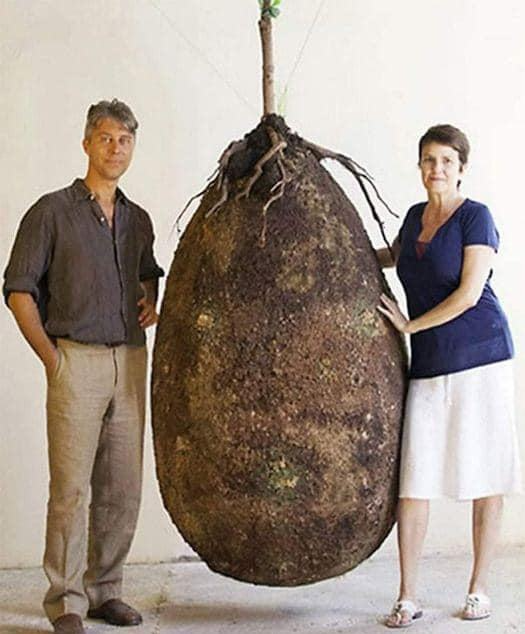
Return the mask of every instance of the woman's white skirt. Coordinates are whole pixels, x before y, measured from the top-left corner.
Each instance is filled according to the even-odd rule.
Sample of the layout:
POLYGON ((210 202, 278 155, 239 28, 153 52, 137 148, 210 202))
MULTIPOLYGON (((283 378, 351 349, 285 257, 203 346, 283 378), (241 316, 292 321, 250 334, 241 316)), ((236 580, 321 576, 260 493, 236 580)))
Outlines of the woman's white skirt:
POLYGON ((521 476, 514 410, 514 380, 512 359, 455 373, 426 379, 410 379, 406 404, 401 457, 400 484, 400 497, 427 499, 445 497, 460 499, 475 499, 492 495, 519 493, 521 489, 521 476))

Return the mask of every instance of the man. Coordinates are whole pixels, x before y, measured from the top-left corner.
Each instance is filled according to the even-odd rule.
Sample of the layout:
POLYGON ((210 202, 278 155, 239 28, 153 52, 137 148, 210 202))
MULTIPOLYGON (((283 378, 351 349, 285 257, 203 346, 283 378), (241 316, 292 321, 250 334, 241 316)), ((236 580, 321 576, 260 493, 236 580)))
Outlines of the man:
POLYGON ((155 324, 158 278, 164 274, 153 257, 153 229, 147 212, 128 199, 116 185, 130 164, 134 150, 137 121, 127 105, 114 99, 93 104, 88 111, 83 147, 88 157, 87 175, 66 188, 43 196, 31 207, 21 222, 5 274, 4 295, 21 331, 45 367, 47 379, 47 421, 50 479, 44 568, 50 584, 43 606, 57 634, 84 634, 82 615, 102 619, 114 625, 137 625, 143 620, 138 612, 121 601, 122 571, 136 525, 141 488, 146 366, 145 328, 155 324), (89 530, 87 506, 90 491, 89 530))

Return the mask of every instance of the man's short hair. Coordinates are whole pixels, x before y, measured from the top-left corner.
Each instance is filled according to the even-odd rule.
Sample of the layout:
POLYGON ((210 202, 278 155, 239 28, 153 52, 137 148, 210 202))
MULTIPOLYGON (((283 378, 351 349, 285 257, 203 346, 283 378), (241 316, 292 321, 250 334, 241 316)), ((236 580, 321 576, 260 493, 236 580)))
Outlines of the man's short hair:
POLYGON ((84 134, 84 138, 88 139, 100 120, 104 118, 111 118, 121 123, 134 136, 138 127, 138 122, 129 106, 123 102, 115 98, 110 101, 104 100, 90 106, 88 110, 84 134))

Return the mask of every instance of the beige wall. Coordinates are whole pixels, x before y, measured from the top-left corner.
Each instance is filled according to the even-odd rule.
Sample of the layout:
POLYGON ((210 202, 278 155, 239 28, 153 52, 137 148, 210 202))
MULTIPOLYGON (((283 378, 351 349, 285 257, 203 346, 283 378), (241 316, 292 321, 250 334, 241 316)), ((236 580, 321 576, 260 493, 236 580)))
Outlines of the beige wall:
MULTIPOLYGON (((123 181, 124 190, 152 213, 158 236, 158 259, 167 268, 177 241, 172 222, 187 199, 201 188, 226 143, 253 128, 260 114, 260 68, 256 0, 241 0, 225 3, 214 0, 156 0, 156 5, 145 0, 3 0, 0 9, 3 36, 0 43, 1 199, 1 261, 5 263, 21 214, 42 193, 66 185, 86 167, 79 143, 87 105, 102 98, 117 96, 133 105, 141 124, 135 162, 123 181)), ((393 207, 401 211, 423 196, 415 166, 417 137, 432 123, 450 121, 467 130, 473 145, 472 164, 464 185, 467 195, 490 204, 503 237, 493 282, 511 319, 517 350, 517 407, 522 447, 525 409, 525 361, 523 357, 525 330, 523 200, 525 129, 525 8, 520 0, 503 0, 497 4, 472 0, 352 0, 326 0, 284 101, 288 124, 307 138, 348 153, 370 169, 393 207)), ((1 389, 2 417, 0 439, 0 567, 38 565, 42 553, 47 481, 43 371, 19 334, 7 310, 0 311, 3 359, 1 389)), ((148 436, 144 501, 132 557, 134 561, 167 560, 190 552, 168 520, 159 498, 148 436)), ((276 27, 276 54, 279 91, 284 86, 319 4, 318 0, 282 0, 283 12, 276 27)), ((469 541, 468 504, 435 503, 427 551, 465 550, 469 541)), ((524 543, 524 498, 509 499, 503 531, 505 544, 524 543)), ((362 199, 351 178, 334 168, 334 172, 362 211, 376 245, 380 241, 362 199)), ((388 232, 393 237, 399 222, 388 219, 388 232)), ((381 552, 391 553, 394 541, 390 537, 381 552)))

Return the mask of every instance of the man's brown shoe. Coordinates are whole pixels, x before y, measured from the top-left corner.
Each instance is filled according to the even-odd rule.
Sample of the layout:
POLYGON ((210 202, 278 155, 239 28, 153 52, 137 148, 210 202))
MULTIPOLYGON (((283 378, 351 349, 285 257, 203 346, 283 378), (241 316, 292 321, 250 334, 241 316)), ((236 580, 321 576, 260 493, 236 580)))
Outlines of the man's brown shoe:
POLYGON ((88 618, 101 619, 112 625, 125 626, 134 626, 142 623, 142 617, 139 612, 119 599, 110 599, 97 608, 93 608, 89 609, 87 614, 88 618))
POLYGON ((84 629, 81 617, 77 614, 71 613, 67 613, 52 622, 55 634, 85 634, 85 629, 84 629))

